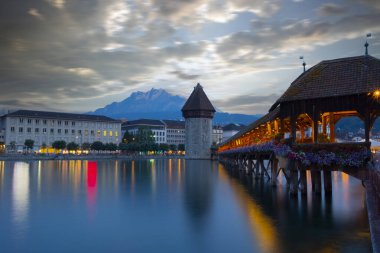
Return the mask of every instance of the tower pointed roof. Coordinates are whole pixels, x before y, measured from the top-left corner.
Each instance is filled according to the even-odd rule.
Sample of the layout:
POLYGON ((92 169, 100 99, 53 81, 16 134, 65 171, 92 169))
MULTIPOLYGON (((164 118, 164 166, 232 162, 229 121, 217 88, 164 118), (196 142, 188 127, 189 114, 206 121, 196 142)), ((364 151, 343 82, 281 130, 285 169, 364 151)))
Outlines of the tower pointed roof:
POLYGON ((200 117, 212 118, 215 112, 215 110, 213 106, 204 91, 202 86, 198 83, 191 94, 186 102, 183 107, 182 110, 183 115, 185 118, 200 117))

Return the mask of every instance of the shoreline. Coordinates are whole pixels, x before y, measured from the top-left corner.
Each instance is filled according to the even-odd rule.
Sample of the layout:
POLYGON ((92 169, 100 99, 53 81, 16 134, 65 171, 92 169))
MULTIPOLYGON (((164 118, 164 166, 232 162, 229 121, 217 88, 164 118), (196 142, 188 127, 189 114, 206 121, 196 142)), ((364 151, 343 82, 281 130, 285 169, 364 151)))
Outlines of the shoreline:
POLYGON ((0 157, 0 161, 28 161, 51 160, 125 160, 148 159, 181 159, 186 157, 182 155, 138 155, 116 154, 98 154, 76 155, 65 154, 53 155, 46 155, 24 154, 2 154, 0 157))

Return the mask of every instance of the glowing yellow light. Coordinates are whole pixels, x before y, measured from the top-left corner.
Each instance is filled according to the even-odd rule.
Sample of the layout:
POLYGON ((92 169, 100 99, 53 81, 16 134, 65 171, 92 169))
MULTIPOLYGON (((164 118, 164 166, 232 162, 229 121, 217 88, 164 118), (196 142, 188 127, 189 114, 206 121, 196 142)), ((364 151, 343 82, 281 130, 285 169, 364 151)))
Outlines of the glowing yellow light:
POLYGON ((377 90, 373 92, 373 96, 376 98, 378 98, 380 95, 380 90, 377 90))

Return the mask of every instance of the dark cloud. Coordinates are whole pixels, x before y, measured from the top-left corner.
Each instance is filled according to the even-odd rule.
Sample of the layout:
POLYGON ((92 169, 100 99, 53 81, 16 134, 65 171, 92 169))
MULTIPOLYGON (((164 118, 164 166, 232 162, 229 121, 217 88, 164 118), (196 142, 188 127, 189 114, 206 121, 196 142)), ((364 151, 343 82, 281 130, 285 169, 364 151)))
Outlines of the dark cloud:
POLYGON ((264 61, 277 58, 282 55, 302 49, 310 50, 316 47, 331 44, 341 40, 345 40, 364 36, 363 27, 374 33, 380 32, 380 16, 378 12, 371 12, 366 14, 345 16, 335 21, 327 21, 312 22, 306 19, 302 20, 288 20, 280 22, 253 22, 252 27, 256 28, 249 31, 241 31, 227 37, 219 43, 217 51, 222 58, 231 64, 260 64, 264 61))
POLYGON ((246 95, 236 96, 226 100, 225 99, 221 100, 213 100, 213 103, 224 111, 238 112, 255 113, 261 113, 267 111, 270 107, 280 96, 279 94, 271 94, 269 95, 265 95, 261 96, 257 95, 246 95))
POLYGON ((327 3, 320 6, 317 11, 320 16, 330 16, 341 15, 347 12, 347 7, 332 3, 327 3))
POLYGON ((190 75, 178 70, 174 71, 169 72, 169 74, 173 74, 174 75, 180 79, 187 80, 192 80, 197 79, 201 76, 199 75, 190 75))

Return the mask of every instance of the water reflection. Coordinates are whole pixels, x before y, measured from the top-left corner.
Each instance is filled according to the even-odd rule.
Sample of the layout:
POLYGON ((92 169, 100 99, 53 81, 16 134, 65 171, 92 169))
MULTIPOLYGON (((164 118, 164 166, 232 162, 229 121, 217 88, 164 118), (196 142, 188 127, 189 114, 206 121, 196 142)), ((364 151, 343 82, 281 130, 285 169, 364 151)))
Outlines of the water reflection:
POLYGON ((94 214, 95 210, 96 199, 97 183, 97 162, 89 161, 87 164, 87 200, 88 208, 90 213, 90 217, 92 218, 94 214))
POLYGON ((17 162, 14 164, 13 173, 12 188, 13 220, 17 233, 24 233, 27 227, 27 222, 29 206, 29 164, 22 162, 17 162))
MULTIPOLYGON (((255 210, 261 210, 268 219, 259 225, 268 224, 269 218, 269 224, 275 224, 275 231, 278 238, 277 242, 272 243, 272 240, 261 238, 259 234, 268 231, 264 228, 254 226, 253 230, 262 241, 266 241, 275 248, 274 252, 310 252, 310 248, 315 252, 371 252, 370 237, 366 209, 363 205, 365 192, 361 185, 360 181, 340 172, 333 172, 334 181, 332 194, 328 195, 320 194, 313 194, 309 184, 307 196, 299 194, 298 198, 290 197, 286 187, 286 183, 280 184, 277 188, 273 188, 264 180, 253 180, 251 176, 235 171, 227 171, 229 176, 236 179, 235 183, 240 186, 231 186, 239 192, 238 187, 244 187, 242 191, 249 195, 251 202, 247 200, 241 201, 244 205, 251 205, 248 203, 256 203, 255 210)), ((223 175, 224 168, 219 174, 223 175)), ((267 250, 266 246, 261 248, 267 250)), ((267 238, 271 236, 264 236, 267 238)))
POLYGON ((251 228, 251 232, 254 238, 254 242, 259 244, 261 252, 279 252, 279 243, 276 229, 274 224, 272 220, 266 215, 264 213, 261 206, 254 201, 241 184, 237 181, 229 177, 226 171, 222 165, 220 165, 218 171, 220 179, 229 184, 232 188, 238 202, 241 208, 244 212, 249 223, 251 228))
MULTIPOLYGON (((290 198, 284 181, 280 178, 278 188, 272 188, 266 180, 254 180, 251 175, 228 170, 216 162, 174 159, 156 159, 158 160, 88 161, 38 161, 30 163, 0 163, 0 238, 4 252, 50 252, 101 252, 258 252, 367 252, 371 250, 368 223, 364 201, 364 191, 360 183, 341 173, 333 173, 333 194, 328 196, 312 194, 310 185, 307 194, 294 198, 290 198)), ((310 184, 310 173, 306 176, 310 184)))
POLYGON ((190 169, 185 171, 185 182, 184 191, 185 199, 185 207, 190 216, 193 220, 192 224, 194 224, 197 226, 205 224, 204 220, 206 220, 213 202, 213 192, 212 179, 210 167, 211 163, 200 160, 187 160, 185 165, 192 169, 190 169))

